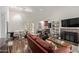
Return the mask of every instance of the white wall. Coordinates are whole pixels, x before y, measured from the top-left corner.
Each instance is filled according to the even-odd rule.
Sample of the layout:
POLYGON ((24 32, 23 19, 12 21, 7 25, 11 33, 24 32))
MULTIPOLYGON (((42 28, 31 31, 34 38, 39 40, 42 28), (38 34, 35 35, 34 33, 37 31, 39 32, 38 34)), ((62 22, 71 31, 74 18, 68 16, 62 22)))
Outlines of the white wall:
POLYGON ((28 13, 22 11, 16 10, 10 8, 9 11, 9 19, 8 26, 9 24, 8 29, 9 32, 14 32, 18 30, 25 30, 25 26, 28 22, 29 25, 31 22, 31 15, 28 13), (21 16, 21 20, 20 18, 19 20, 14 18, 14 16, 18 15, 17 14, 21 16))
POLYGON ((6 23, 7 17, 6 19, 7 16, 7 12, 6 7, 1 7, 0 5, 0 38, 6 38, 6 23))
POLYGON ((1 37, 1 7, 0 9, 0 39, 1 37))

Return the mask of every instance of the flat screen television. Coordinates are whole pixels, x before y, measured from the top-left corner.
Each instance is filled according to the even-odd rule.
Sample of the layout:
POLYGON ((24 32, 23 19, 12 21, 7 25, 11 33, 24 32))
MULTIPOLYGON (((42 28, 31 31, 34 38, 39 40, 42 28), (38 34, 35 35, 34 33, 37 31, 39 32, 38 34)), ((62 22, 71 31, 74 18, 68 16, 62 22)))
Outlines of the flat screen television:
POLYGON ((79 18, 72 18, 70 19, 66 19, 61 21, 62 27, 79 27, 79 18))

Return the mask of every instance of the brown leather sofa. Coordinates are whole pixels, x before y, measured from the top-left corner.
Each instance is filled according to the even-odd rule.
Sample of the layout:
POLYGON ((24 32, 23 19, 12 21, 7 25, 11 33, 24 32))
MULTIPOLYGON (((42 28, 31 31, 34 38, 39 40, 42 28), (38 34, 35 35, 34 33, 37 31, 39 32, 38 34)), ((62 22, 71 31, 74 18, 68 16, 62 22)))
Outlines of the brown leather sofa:
POLYGON ((63 47, 56 49, 53 48, 53 45, 52 45, 38 37, 34 35, 30 34, 28 34, 27 37, 28 43, 33 53, 70 53, 70 48, 68 47, 63 47))
POLYGON ((34 40, 28 35, 27 36, 28 44, 30 47, 33 53, 48 53, 48 51, 46 50, 41 46, 34 40))

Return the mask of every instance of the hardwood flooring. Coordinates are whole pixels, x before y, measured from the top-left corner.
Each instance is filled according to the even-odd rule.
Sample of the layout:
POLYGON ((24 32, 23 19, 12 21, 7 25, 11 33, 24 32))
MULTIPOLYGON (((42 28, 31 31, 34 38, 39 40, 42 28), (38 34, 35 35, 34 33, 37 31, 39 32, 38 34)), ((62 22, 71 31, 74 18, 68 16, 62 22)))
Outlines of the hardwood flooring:
POLYGON ((14 53, 30 53, 31 51, 31 50, 28 45, 28 43, 26 39, 23 39, 19 40, 15 40, 14 39, 12 48, 11 52, 14 53))

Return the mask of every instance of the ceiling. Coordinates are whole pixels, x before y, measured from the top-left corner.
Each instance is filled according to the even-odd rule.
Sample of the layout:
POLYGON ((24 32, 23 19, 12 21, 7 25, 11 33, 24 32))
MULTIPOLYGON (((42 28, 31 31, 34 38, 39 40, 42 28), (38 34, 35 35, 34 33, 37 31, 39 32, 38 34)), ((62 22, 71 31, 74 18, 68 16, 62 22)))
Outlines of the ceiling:
MULTIPOLYGON (((79 7, 77 6, 18 6, 19 8, 23 8, 23 10, 26 9, 30 9, 31 11, 32 12, 27 11, 23 11, 24 13, 29 14, 31 15, 32 19, 39 19, 37 20, 41 19, 39 20, 46 19, 60 19, 74 17, 79 17, 79 7)), ((13 9, 12 8, 12 10, 13 10, 13 9)))

